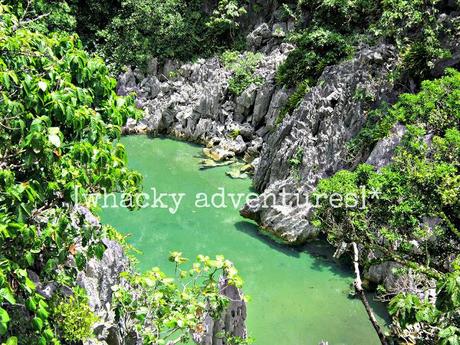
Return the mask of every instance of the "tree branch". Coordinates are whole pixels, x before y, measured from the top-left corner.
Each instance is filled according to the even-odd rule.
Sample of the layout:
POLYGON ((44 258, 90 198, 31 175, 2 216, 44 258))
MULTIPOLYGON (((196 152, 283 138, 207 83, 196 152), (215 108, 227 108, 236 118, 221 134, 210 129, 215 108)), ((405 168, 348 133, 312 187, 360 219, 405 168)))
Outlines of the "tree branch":
POLYGON ((352 245, 354 254, 353 259, 355 274, 356 276, 354 284, 355 290, 358 295, 363 303, 369 318, 379 338, 382 345, 388 345, 386 338, 380 326, 377 321, 370 305, 368 301, 364 290, 363 290, 360 272, 359 265, 359 253, 358 248, 356 242, 352 242, 351 245, 352 245))

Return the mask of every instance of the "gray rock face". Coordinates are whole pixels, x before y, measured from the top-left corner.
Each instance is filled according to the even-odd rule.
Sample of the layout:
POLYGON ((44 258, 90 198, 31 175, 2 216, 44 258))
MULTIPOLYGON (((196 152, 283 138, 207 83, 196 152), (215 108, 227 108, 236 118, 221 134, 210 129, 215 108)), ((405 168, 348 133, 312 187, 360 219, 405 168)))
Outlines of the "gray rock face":
POLYGON ((298 108, 289 116, 285 118, 279 129, 267 137, 264 144, 259 163, 254 176, 254 186, 261 194, 259 198, 246 205, 240 213, 246 217, 257 220, 262 227, 290 243, 300 243, 314 236, 317 232, 309 225, 308 217, 312 209, 301 202, 302 197, 298 197, 281 206, 278 203, 282 191, 292 190, 305 197, 313 190, 319 179, 330 176, 346 165, 346 144, 362 127, 365 122, 367 113, 366 102, 356 95, 364 92, 377 103, 384 94, 392 90, 392 86, 388 80, 388 75, 396 66, 396 55, 392 46, 382 45, 377 47, 360 51, 355 58, 339 65, 326 68, 315 87, 306 95, 298 108), (301 158, 301 162, 293 166, 292 158, 301 158))
POLYGON ((364 274, 364 278, 376 284, 383 284, 387 290, 391 291, 396 289, 398 285, 398 277, 397 270, 402 268, 402 265, 391 261, 387 261, 382 263, 371 266, 364 274))
POLYGON ((227 280, 223 277, 221 277, 219 283, 221 291, 221 294, 229 298, 230 302, 228 307, 220 319, 216 320, 209 316, 209 315, 205 317, 205 332, 202 334, 194 334, 193 337, 195 342, 200 345, 225 345, 226 342, 221 335, 225 334, 243 339, 246 339, 247 333, 245 324, 246 316, 246 305, 244 301, 242 292, 236 287, 228 284, 227 280))
MULTIPOLYGON (((290 44, 279 44, 268 47, 264 44, 265 53, 255 73, 263 82, 259 85, 252 84, 237 98, 228 91, 228 83, 233 73, 226 69, 217 58, 201 59, 194 63, 180 65, 172 62, 168 63, 162 68, 152 68, 151 71, 159 70, 159 74, 145 76, 130 70, 119 77, 118 94, 125 95, 132 92, 137 94, 137 103, 145 109, 145 118, 140 121, 129 120, 124 129, 124 133, 140 133, 165 134, 185 140, 204 144, 208 146, 212 143, 219 145, 225 142, 227 147, 221 149, 235 148, 234 153, 242 156, 247 148, 255 146, 259 139, 265 137, 273 129, 275 120, 288 97, 288 91, 275 85, 275 74, 278 67, 293 48, 290 44)), ((263 43, 272 38, 272 31, 267 24, 262 24, 249 35, 260 37, 263 43)))
POLYGON ((389 135, 385 138, 378 142, 371 153, 366 162, 367 164, 374 165, 378 169, 382 168, 390 163, 396 148, 400 144, 403 137, 407 130, 405 126, 398 123, 391 131, 389 135))
POLYGON ((253 50, 257 50, 260 49, 264 44, 265 46, 267 42, 272 36, 272 32, 270 29, 269 25, 266 23, 264 23, 260 25, 253 31, 247 36, 246 41, 249 48, 253 50))
POLYGON ((121 332, 116 323, 115 318, 115 314, 112 308, 112 286, 121 284, 120 272, 128 270, 129 264, 127 257, 123 254, 123 249, 116 241, 105 240, 106 249, 101 260, 93 258, 87 264, 85 271, 80 272, 77 278, 77 283, 86 290, 89 299, 89 303, 91 307, 100 320, 95 326, 95 332, 97 340, 110 345, 120 344, 126 344, 125 340, 122 339, 121 332))

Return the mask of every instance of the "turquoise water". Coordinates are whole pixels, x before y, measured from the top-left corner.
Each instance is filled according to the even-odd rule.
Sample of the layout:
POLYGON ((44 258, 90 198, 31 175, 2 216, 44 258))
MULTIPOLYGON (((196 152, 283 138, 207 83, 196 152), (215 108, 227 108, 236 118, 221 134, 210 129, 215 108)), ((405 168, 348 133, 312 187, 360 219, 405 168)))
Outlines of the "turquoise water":
MULTIPOLYGON (((234 208, 230 198, 226 198, 227 208, 196 208, 195 203, 197 193, 214 194, 224 188, 227 193, 250 193, 250 180, 233 180, 225 176, 226 167, 200 171, 198 163, 201 151, 199 147, 167 139, 151 139, 144 136, 129 136, 121 140, 128 150, 129 166, 144 174, 144 189, 152 196, 151 188, 155 187, 158 193, 185 193, 180 206, 174 215, 174 203, 171 198, 163 198, 164 204, 172 209, 148 208, 133 212, 119 208, 103 209, 101 213, 102 221, 112 225, 125 234, 130 234, 129 242, 144 253, 139 256, 141 270, 146 270, 157 265, 168 273, 173 273, 173 266, 167 261, 170 251, 181 251, 185 257, 193 259, 199 254, 211 256, 222 254, 235 263, 244 281, 244 292, 250 296, 247 325, 250 334, 258 345, 304 345, 317 344, 322 340, 327 340, 329 344, 370 345, 379 343, 360 301, 348 298, 353 275, 346 265, 332 261, 330 249, 320 242, 297 249, 281 245, 259 233, 256 226, 242 218, 234 208)), ((377 311, 382 312, 382 307, 377 304, 377 311)))

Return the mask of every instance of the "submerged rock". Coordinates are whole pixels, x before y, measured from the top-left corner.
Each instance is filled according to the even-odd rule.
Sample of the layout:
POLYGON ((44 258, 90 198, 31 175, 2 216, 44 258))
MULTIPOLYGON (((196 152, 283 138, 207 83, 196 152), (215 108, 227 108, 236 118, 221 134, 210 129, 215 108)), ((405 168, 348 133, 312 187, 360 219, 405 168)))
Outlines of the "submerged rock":
POLYGON ((234 161, 232 160, 221 162, 217 162, 211 159, 205 159, 200 162, 201 167, 200 168, 201 170, 206 169, 218 167, 226 166, 234 163, 234 161))
POLYGON ((209 158, 216 162, 219 162, 227 160, 234 158, 235 154, 234 152, 227 150, 224 149, 220 147, 216 147, 212 148, 204 148, 203 151, 204 155, 209 158))

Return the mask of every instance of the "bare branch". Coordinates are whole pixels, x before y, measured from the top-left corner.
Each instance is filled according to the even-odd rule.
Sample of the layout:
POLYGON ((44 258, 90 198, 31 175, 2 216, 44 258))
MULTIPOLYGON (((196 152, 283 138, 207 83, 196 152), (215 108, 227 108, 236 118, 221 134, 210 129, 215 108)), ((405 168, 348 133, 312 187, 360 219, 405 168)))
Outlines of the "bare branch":
POLYGON ((354 252, 353 261, 356 278, 354 284, 355 290, 358 295, 362 301, 367 313, 370 320, 375 330, 379 337, 380 341, 382 345, 388 345, 386 338, 381 328, 376 319, 371 307, 370 306, 363 288, 361 278, 359 266, 359 254, 358 247, 355 241, 351 243, 353 250, 353 254, 354 252))

